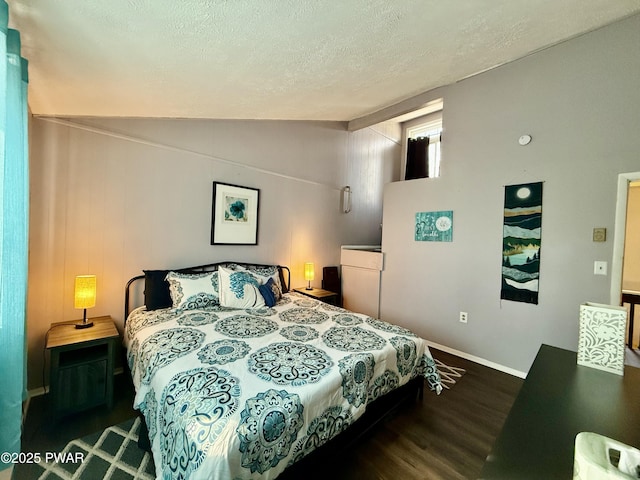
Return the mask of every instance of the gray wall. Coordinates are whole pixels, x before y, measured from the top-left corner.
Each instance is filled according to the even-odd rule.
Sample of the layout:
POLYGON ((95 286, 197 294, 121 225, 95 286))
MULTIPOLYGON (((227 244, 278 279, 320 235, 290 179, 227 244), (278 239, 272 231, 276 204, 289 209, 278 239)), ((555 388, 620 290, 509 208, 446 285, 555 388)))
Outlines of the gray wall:
POLYGON ((593 261, 612 259, 612 238, 603 244, 592 242, 592 228, 605 227, 613 234, 618 173, 640 171, 640 16, 633 17, 477 76, 432 92, 433 98, 444 97, 444 105, 441 178, 392 183, 385 187, 382 243, 386 264, 382 277, 381 318, 405 325, 433 342, 521 372, 527 372, 541 342, 573 350, 577 348, 579 304, 587 301, 609 303, 610 276, 593 276, 593 261), (539 305, 500 301, 502 220, 504 185, 544 181, 539 305), (454 210, 453 243, 413 242, 414 216, 418 211, 454 210), (517 141, 521 134, 531 134, 533 141, 523 148, 517 141), (468 324, 458 323, 459 311, 469 312, 468 324))
POLYGON ((111 315, 121 328, 125 282, 145 269, 182 267, 224 260, 250 261, 288 265, 291 269, 293 286, 304 285, 303 262, 312 261, 320 273, 313 285, 320 286, 322 265, 338 265, 341 244, 381 243, 382 189, 399 172, 399 128, 390 126, 347 132, 345 124, 324 122, 229 121, 77 118, 72 120, 33 118, 30 125, 31 208, 28 319, 29 365, 29 388, 42 387, 42 352, 45 333, 52 322, 81 318, 83 312, 73 309, 73 284, 75 275, 91 273, 98 276, 97 306, 88 311, 89 316, 111 315), (216 180, 260 189, 259 241, 257 246, 210 246, 212 181, 216 180), (349 184, 354 192, 352 212, 345 216, 340 209, 340 188, 349 184))

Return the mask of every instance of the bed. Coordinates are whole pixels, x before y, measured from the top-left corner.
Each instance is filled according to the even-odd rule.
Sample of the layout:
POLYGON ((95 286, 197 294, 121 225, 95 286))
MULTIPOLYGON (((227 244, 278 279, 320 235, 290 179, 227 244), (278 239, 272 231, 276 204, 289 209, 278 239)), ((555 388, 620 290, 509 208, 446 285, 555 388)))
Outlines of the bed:
POLYGON ((405 328, 321 302, 289 290, 289 269, 281 266, 225 262, 174 270, 147 270, 128 281, 125 294, 125 342, 127 361, 136 392, 134 407, 141 412, 159 478, 226 479, 270 479, 287 475, 333 445, 343 445, 378 419, 404 395, 422 395, 423 385, 440 394, 440 377, 425 341, 405 328), (131 309, 133 284, 144 283, 144 305, 131 309))

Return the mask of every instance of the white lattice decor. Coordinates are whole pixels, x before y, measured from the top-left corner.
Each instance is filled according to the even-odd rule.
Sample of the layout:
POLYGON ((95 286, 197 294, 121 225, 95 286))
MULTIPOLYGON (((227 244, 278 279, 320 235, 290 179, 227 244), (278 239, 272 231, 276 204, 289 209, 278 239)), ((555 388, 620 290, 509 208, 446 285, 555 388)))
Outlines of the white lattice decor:
POLYGON ((627 310, 622 307, 593 303, 586 303, 580 306, 580 320, 577 364, 599 369, 620 375, 624 374, 625 338, 627 315, 627 310))

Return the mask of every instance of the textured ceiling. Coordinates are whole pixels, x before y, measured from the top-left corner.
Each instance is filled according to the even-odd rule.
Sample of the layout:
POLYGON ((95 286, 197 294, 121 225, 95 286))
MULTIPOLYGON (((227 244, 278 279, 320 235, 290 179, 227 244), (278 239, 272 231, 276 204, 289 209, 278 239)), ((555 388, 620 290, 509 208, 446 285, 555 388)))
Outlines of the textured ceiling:
POLYGON ((156 0, 8 0, 11 26, 22 31, 23 54, 30 62, 29 104, 35 115, 334 120, 346 121, 366 115, 439 86, 445 85, 610 23, 640 11, 640 0, 156 0))

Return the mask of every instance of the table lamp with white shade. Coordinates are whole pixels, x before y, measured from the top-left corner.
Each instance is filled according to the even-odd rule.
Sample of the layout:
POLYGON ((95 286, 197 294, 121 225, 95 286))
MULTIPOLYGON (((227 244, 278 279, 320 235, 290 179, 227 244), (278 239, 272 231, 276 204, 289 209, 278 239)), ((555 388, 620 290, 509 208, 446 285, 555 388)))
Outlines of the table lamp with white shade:
POLYGON ((310 262, 304 264, 304 274, 305 280, 309 281, 308 282, 308 287, 307 285, 306 290, 312 290, 312 288, 310 282, 315 279, 314 278, 314 264, 310 262))
POLYGON ((96 275, 81 275, 75 277, 74 302, 74 307, 78 309, 83 309, 83 321, 74 325, 77 329, 93 327, 93 322, 87 321, 87 308, 91 308, 95 307, 96 299, 96 275))

